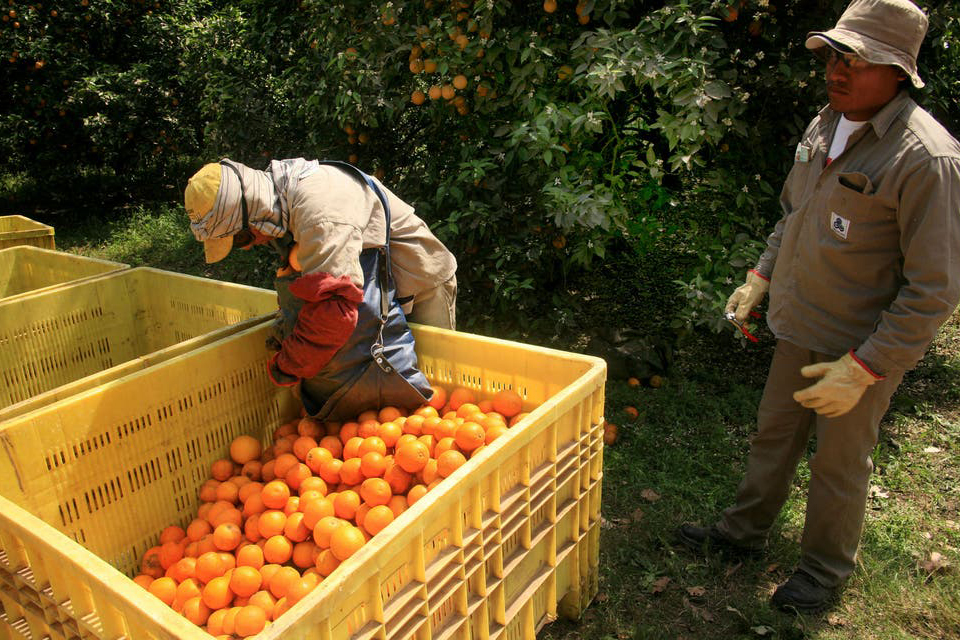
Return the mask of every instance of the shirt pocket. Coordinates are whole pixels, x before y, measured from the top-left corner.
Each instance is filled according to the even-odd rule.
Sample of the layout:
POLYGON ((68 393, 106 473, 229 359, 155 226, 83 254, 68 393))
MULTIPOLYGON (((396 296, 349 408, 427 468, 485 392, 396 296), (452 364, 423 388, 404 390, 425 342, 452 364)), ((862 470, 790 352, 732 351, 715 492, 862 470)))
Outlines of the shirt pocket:
POLYGON ((837 174, 823 214, 821 241, 825 246, 848 253, 869 254, 884 254, 899 251, 899 229, 897 224, 896 209, 885 199, 874 193, 874 187, 869 177, 859 172, 846 172, 837 174))

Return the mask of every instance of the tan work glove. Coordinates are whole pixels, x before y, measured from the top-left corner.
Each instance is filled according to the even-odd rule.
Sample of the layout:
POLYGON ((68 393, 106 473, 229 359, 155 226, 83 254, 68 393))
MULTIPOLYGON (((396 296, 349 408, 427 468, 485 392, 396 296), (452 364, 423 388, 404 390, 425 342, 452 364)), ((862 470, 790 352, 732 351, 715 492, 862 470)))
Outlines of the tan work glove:
POLYGON ((819 414, 829 417, 838 417, 850 411, 859 401, 867 387, 882 379, 869 371, 853 357, 852 353, 847 353, 838 360, 804 366, 799 372, 806 378, 822 378, 815 384, 794 393, 793 398, 804 407, 813 409, 819 414))
POLYGON ((745 283, 735 290, 728 299, 725 309, 727 313, 733 312, 738 323, 745 323, 751 311, 763 298, 769 288, 769 282, 751 269, 747 274, 745 283))

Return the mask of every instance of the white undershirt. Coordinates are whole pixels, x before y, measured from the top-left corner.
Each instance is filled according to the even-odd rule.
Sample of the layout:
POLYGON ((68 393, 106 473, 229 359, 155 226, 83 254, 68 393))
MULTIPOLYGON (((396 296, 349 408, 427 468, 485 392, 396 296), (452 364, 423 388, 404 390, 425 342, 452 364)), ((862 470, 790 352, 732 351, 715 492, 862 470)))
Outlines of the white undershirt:
POLYGON ((852 121, 847 119, 845 115, 842 115, 835 132, 827 158, 828 163, 840 155, 844 150, 848 140, 851 135, 862 127, 867 124, 867 121, 852 121))

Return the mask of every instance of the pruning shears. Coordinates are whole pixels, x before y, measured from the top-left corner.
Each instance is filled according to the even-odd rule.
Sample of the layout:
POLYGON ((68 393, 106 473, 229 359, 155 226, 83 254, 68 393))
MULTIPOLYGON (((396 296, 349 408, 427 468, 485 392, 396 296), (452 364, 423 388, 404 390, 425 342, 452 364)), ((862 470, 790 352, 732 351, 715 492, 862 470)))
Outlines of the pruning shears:
MULTIPOLYGON (((737 320, 734 312, 725 312, 724 317, 741 331, 750 341, 756 343, 759 339, 748 330, 746 322, 742 323, 737 320)), ((761 314, 756 311, 751 311, 749 314, 750 317, 758 320, 761 318, 761 314)))

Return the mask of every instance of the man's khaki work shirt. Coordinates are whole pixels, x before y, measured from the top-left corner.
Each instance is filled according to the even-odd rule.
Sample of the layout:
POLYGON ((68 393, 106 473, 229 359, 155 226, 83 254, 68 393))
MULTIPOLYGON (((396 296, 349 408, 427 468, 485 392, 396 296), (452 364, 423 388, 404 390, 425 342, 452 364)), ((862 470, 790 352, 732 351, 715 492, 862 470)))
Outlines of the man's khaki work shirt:
POLYGON ((903 91, 851 136, 844 151, 828 165, 825 160, 840 114, 826 106, 808 127, 796 151, 794 163, 780 195, 784 214, 771 235, 755 270, 770 279, 768 323, 776 337, 809 349, 838 356, 852 349, 859 358, 878 374, 911 369, 921 358, 942 323, 946 321, 960 300, 960 144, 931 116, 903 91))
MULTIPOLYGON (((330 165, 321 165, 317 171, 299 181, 298 188, 290 196, 290 229, 299 245, 298 252, 303 274, 326 272, 334 277, 348 276, 357 287, 362 289, 364 285, 360 254, 363 249, 384 246, 386 239, 385 213, 381 202, 374 192, 345 170, 330 165)), ((414 214, 414 209, 374 178, 389 203, 391 214, 391 230, 390 247, 392 272, 399 298, 413 297, 450 279, 456 273, 457 263, 453 255, 430 230, 426 223, 414 214)))

